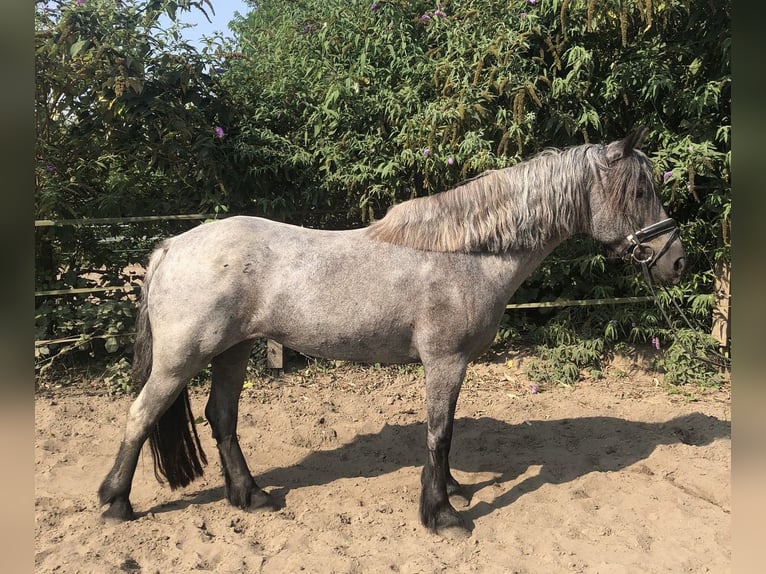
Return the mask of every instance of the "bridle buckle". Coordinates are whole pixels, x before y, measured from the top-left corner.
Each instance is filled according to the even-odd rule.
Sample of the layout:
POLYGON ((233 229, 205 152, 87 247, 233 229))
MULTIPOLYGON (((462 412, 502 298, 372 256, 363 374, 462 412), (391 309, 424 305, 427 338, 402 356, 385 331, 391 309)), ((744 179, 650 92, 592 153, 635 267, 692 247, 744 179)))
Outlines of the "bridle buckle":
POLYGON ((635 264, 641 266, 651 266, 666 252, 672 242, 678 235, 678 226, 675 220, 671 218, 667 218, 663 220, 645 227, 627 236, 628 244, 624 257, 626 260, 630 260, 635 264), (645 242, 668 233, 672 233, 658 254, 655 251, 651 246, 645 244, 645 242))

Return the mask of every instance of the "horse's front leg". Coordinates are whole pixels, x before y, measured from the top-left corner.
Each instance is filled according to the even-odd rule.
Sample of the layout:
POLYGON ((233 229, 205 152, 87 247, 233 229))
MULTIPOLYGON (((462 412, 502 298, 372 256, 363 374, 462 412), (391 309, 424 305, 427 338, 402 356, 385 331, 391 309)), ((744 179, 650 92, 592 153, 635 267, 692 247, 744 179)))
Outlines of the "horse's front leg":
POLYGON ((238 404, 245 377, 248 360, 253 345, 251 341, 244 341, 213 358, 211 362, 212 380, 210 396, 204 412, 211 426, 213 436, 216 441, 224 474, 226 497, 233 506, 244 508, 255 508, 273 505, 271 498, 268 494, 260 489, 252 477, 239 444, 236 432, 238 415, 238 404))
POLYGON ((447 359, 436 359, 432 361, 424 361, 426 378, 427 436, 428 457, 421 476, 420 516, 422 524, 434 532, 444 528, 455 527, 467 529, 463 519, 450 503, 449 494, 462 494, 462 489, 450 473, 449 458, 455 412, 457 400, 465 373, 466 361, 462 356, 447 359))

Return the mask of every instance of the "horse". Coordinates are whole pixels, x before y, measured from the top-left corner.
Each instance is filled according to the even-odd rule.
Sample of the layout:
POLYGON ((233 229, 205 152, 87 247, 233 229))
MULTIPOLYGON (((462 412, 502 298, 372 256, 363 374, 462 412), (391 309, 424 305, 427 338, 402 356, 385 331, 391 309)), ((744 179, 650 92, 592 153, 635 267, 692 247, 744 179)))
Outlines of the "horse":
POLYGON ((136 518, 129 497, 141 447, 149 438, 156 479, 178 489, 202 475, 207 459, 199 441, 186 383, 201 370, 211 365, 210 393, 204 411, 218 448, 228 503, 243 510, 274 506, 271 496, 255 482, 240 447, 237 434, 238 405, 251 351, 258 339, 269 338, 305 355, 365 363, 420 363, 424 366, 426 394, 427 454, 421 474, 419 520, 430 531, 468 528, 448 497, 465 493, 451 473, 449 458, 456 404, 468 363, 490 348, 510 296, 556 246, 576 234, 589 234, 612 252, 643 268, 648 279, 659 284, 678 283, 686 262, 676 223, 668 217, 655 189, 652 163, 639 147, 648 132, 644 127, 606 145, 588 143, 562 149, 550 148, 513 166, 484 173, 449 190, 396 204, 381 218, 365 227, 337 231, 310 229, 256 217, 238 216, 207 223, 163 241, 152 253, 145 273, 136 323, 133 378, 140 391, 128 411, 124 434, 113 465, 97 491, 105 519, 121 521, 136 518))

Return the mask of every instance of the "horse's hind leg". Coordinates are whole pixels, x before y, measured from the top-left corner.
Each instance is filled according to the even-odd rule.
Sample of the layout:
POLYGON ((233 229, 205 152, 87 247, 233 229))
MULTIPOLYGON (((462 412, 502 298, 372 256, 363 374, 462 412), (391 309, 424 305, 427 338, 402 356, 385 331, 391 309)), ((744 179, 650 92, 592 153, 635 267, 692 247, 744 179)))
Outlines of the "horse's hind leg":
POLYGON ((238 404, 245 377, 248 360, 253 345, 253 341, 244 341, 213 358, 211 365, 212 371, 211 393, 205 411, 206 417, 210 423, 214 439, 216 440, 224 473, 226 497, 232 505, 242 508, 255 508, 272 505, 271 497, 259 488, 252 477, 239 444, 236 432, 238 415, 238 404))
POLYGON ((112 467, 100 486, 98 493, 101 504, 109 504, 109 508, 101 514, 105 518, 123 521, 135 518, 129 498, 133 478, 142 446, 151 433, 160 418, 172 405, 186 384, 186 378, 164 377, 157 373, 152 374, 129 409, 124 436, 112 467))
POLYGON ((454 357, 446 360, 442 359, 434 362, 424 361, 426 375, 427 433, 428 458, 421 475, 422 489, 420 503, 420 521, 429 529, 436 531, 442 528, 455 527, 466 529, 462 518, 449 502, 449 494, 460 494, 463 490, 452 476, 449 467, 449 451, 451 446, 454 418, 457 400, 466 369, 466 361, 461 357, 454 357))

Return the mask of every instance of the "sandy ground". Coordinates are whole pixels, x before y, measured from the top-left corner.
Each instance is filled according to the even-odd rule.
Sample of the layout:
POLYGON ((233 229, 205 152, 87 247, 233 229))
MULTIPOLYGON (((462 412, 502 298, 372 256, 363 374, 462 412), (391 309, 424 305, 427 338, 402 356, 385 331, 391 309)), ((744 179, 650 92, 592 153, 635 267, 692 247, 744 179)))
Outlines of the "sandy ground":
MULTIPOLYGON (((246 512, 230 507, 223 497, 222 478, 215 447, 205 422, 199 426, 209 461, 205 477, 176 492, 156 482, 147 448, 141 457, 130 497, 139 519, 123 524, 103 523, 96 498, 97 487, 113 462, 131 398, 105 396, 103 383, 92 381, 64 388, 39 390, 36 399, 36 539, 35 570, 41 573, 180 573, 201 571, 230 573, 401 573, 468 572, 539 573, 576 572, 598 573, 731 572, 730 397, 728 390, 668 394, 657 374, 647 373, 627 361, 608 370, 604 379, 584 381, 571 388, 545 388, 533 395, 518 356, 510 367, 504 358, 471 365, 458 407, 451 459, 455 476, 473 494, 469 505, 459 508, 472 530, 468 537, 430 533, 420 526, 417 515, 420 467, 425 457, 424 389, 417 369, 313 365, 274 379, 249 382, 240 403, 240 440, 256 481, 278 500, 279 510, 246 512)), ((191 391, 195 415, 202 415, 207 394, 202 386, 191 391)))

